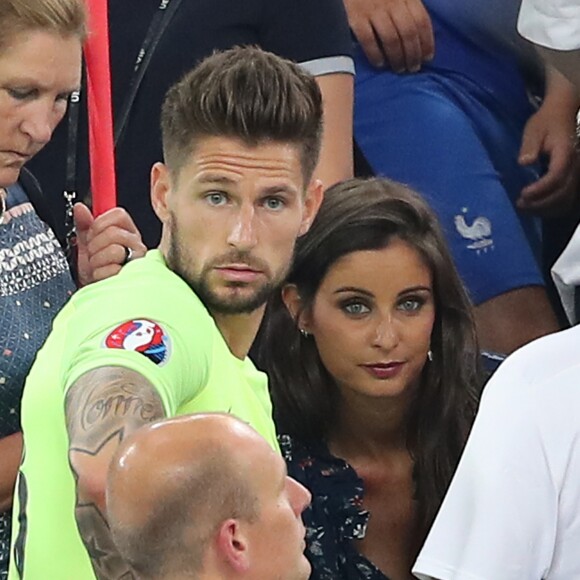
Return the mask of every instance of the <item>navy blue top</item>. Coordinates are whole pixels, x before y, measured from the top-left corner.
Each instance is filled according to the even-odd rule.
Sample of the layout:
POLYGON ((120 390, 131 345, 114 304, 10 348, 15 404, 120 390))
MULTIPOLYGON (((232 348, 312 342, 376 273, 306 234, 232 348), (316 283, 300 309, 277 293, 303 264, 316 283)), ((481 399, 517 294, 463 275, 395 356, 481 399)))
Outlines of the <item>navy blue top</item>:
POLYGON ((307 447, 293 440, 288 435, 281 435, 279 441, 287 465, 289 475, 307 487, 312 495, 312 502, 303 514, 303 520, 306 527, 306 555, 312 566, 311 580, 388 580, 386 576, 371 562, 356 550, 353 540, 364 538, 370 513, 362 508, 364 489, 362 480, 347 462, 330 454, 325 445, 321 443, 307 447))

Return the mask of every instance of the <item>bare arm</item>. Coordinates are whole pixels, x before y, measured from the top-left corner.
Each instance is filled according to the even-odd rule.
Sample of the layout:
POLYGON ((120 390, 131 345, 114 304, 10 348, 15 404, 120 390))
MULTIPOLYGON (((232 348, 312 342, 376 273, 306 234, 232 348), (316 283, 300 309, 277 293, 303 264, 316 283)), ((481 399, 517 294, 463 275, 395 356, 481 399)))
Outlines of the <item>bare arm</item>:
POLYGON ((353 76, 345 73, 337 74, 322 75, 316 78, 322 93, 324 105, 324 131, 320 159, 315 172, 314 177, 321 180, 325 189, 339 181, 353 176, 353 145, 352 134, 353 112, 353 76))
POLYGON ((536 46, 537 50, 544 60, 549 64, 553 66, 568 78, 575 86, 577 94, 580 94, 580 49, 566 51, 562 50, 556 50, 546 47, 536 46))
POLYGON ((21 459, 22 449, 22 434, 20 432, 1 438, 0 439, 0 465, 0 513, 6 511, 11 508, 13 500, 13 495, 15 483, 21 459))
POLYGON ((65 405, 67 428, 69 436, 69 459, 76 482, 77 492, 75 514, 79 531, 90 557, 96 576, 101 580, 133 578, 131 571, 118 554, 111 538, 106 518, 105 499, 106 480, 109 464, 114 453, 122 439, 143 425, 164 417, 165 413, 158 393, 151 383, 141 375, 133 371, 119 367, 103 367, 81 376, 69 390, 65 405))

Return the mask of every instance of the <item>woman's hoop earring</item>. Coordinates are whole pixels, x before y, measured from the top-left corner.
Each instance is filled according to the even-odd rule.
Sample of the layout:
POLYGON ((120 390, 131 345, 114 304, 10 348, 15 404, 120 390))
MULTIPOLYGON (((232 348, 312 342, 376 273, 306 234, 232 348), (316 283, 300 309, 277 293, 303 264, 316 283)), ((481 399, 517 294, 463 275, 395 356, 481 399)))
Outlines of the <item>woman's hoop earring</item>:
POLYGON ((433 360, 433 354, 431 350, 429 349, 427 353, 427 358, 431 363, 433 360))
POLYGON ((299 328, 300 333, 304 338, 308 338, 309 337, 309 333, 304 329, 303 328, 299 328))

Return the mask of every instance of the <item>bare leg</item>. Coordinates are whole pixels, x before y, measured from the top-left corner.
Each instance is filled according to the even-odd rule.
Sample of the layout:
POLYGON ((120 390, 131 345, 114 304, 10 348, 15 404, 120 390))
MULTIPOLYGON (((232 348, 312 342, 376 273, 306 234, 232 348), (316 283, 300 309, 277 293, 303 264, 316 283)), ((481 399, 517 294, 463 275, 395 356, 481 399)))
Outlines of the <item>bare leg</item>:
POLYGON ((475 316, 481 348, 500 353, 510 353, 525 344, 539 337, 560 330, 559 324, 551 306, 544 288, 540 286, 531 286, 510 291, 489 300, 476 307, 475 316))

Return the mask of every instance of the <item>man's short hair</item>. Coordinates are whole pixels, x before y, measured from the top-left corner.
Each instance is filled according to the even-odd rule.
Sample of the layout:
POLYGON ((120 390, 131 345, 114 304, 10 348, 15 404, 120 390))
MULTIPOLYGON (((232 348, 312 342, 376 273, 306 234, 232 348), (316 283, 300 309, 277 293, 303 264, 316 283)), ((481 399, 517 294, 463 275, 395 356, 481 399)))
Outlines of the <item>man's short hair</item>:
POLYGON ((215 53, 204 60, 168 91, 162 108, 161 119, 163 145, 165 161, 175 177, 194 148, 195 139, 212 136, 236 138, 251 146, 268 141, 293 144, 300 148, 302 169, 306 184, 310 179, 317 163, 321 143, 323 110, 321 93, 314 78, 297 64, 254 47, 237 47, 224 51, 215 53))
POLYGON ((3 31, 0 41, 0 51, 4 48, 8 42, 20 32, 35 30, 53 33, 65 36, 76 36, 83 42, 87 35, 87 18, 85 0, 1 0, 0 5, 0 25, 3 31))
POLYGON ((211 540, 222 523, 230 517, 252 523, 259 518, 259 499, 250 482, 244 480, 238 472, 236 460, 227 449, 215 449, 220 452, 201 459, 192 457, 191 467, 179 477, 173 477, 160 501, 154 506, 148 506, 141 525, 127 524, 111 521, 112 535, 121 555, 140 578, 146 580, 169 576, 176 573, 198 574, 202 569, 204 556, 211 540))

